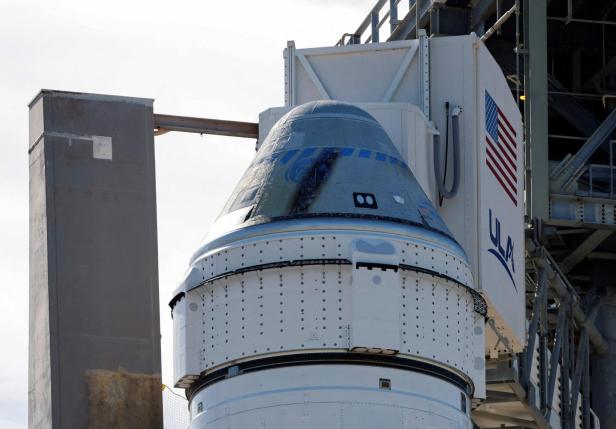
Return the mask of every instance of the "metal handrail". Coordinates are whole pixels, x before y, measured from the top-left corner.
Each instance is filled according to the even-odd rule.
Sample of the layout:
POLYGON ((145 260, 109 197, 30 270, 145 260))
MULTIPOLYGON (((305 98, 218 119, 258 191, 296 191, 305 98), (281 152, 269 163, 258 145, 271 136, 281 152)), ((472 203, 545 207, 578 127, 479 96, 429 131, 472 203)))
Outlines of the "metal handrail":
MULTIPOLYGON (((338 46, 348 44, 357 44, 362 43, 361 39, 370 27, 370 33, 365 39, 363 43, 379 42, 378 32, 391 16, 390 23, 390 36, 394 33, 403 20, 398 20, 397 6, 403 0, 378 0, 374 6, 363 20, 354 33, 344 33, 335 45, 338 46)), ((430 3, 428 10, 432 7, 432 0, 409 0, 409 10, 407 15, 414 11, 418 2, 422 1, 430 3)))
POLYGON ((614 162, 614 147, 616 141, 612 140, 609 143, 609 160, 608 164, 587 164, 578 181, 578 194, 582 194, 583 192, 579 190, 582 177, 586 176, 588 181, 587 196, 591 197, 615 199, 616 166, 614 162), (605 179, 605 175, 600 175, 596 172, 605 171, 607 170, 608 178, 606 183, 605 179), (607 183, 609 189, 608 191, 604 190, 607 183))

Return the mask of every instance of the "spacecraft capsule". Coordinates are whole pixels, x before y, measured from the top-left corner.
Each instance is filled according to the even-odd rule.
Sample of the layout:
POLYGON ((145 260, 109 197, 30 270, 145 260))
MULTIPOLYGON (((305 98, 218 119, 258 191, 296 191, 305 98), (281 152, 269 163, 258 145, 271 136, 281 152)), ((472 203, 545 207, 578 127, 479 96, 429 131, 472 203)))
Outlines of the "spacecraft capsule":
POLYGON ((191 258, 189 269, 171 303, 174 320, 174 375, 177 387, 185 388, 190 402, 191 428, 355 428, 470 428, 470 402, 476 385, 481 382, 475 350, 483 345, 484 302, 475 290, 467 259, 378 121, 357 106, 331 101, 316 101, 294 108, 272 128, 199 250, 191 258))

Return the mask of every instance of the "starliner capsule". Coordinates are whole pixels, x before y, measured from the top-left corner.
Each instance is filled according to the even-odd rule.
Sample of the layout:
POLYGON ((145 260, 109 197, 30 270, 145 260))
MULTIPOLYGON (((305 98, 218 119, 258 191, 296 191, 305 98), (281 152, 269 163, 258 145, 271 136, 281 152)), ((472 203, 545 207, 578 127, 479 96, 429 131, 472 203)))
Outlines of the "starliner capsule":
POLYGON ((483 330, 486 306, 474 288, 467 259, 380 124, 364 110, 349 104, 320 100, 294 108, 273 127, 200 248, 192 257, 187 275, 170 303, 174 322, 174 374, 177 387, 185 388, 190 405, 191 429, 300 428, 471 428, 470 411, 474 389, 483 388, 483 361, 475 356, 475 350, 483 350, 483 330))

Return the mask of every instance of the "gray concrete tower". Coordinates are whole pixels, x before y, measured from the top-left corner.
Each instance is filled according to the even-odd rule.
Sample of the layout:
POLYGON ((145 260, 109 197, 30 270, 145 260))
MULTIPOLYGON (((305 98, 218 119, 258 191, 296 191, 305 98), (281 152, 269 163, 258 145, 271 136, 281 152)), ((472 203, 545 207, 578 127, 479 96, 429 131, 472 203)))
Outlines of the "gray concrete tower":
POLYGON ((44 90, 30 104, 29 162, 30 166, 30 287, 29 424, 30 429, 162 427, 156 211, 152 100, 44 90))

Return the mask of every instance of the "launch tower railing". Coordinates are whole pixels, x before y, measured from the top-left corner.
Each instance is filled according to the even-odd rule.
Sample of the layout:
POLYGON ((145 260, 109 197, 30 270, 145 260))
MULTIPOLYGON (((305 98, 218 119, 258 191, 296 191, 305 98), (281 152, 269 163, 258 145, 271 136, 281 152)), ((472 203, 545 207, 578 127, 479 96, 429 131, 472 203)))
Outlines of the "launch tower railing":
POLYGON ((382 41, 380 37, 382 27, 389 21, 389 31, 386 41, 407 39, 412 35, 417 36, 418 32, 432 16, 432 12, 437 10, 438 5, 445 3, 445 0, 410 0, 406 1, 398 0, 378 0, 374 6, 356 30, 352 33, 344 33, 335 46, 347 44, 372 43, 377 43, 382 41), (404 18, 398 19, 400 13, 404 13, 404 18))

